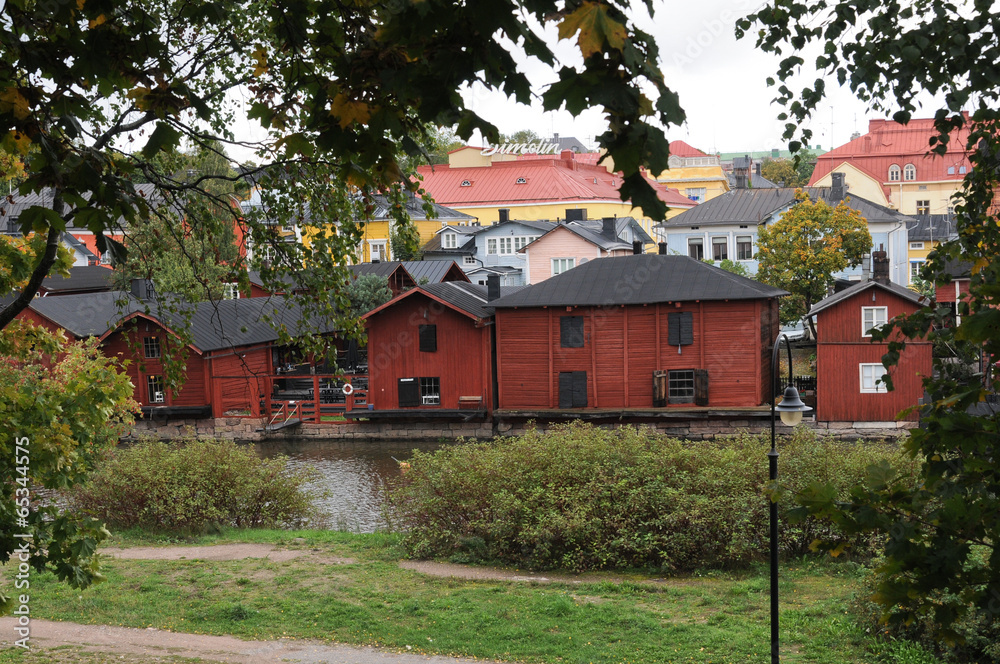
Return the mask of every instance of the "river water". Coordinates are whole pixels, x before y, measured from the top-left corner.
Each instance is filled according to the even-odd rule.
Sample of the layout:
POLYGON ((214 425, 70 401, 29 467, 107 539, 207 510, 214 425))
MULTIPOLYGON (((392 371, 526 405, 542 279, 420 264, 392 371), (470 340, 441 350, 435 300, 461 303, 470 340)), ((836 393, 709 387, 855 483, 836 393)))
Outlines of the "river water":
POLYGON ((385 529, 387 525, 383 513, 386 483, 400 476, 399 461, 405 461, 411 458, 413 450, 431 451, 449 443, 416 443, 405 441, 362 441, 352 442, 304 440, 291 439, 280 441, 265 441, 255 445, 259 454, 269 459, 282 454, 288 457, 293 468, 312 466, 320 473, 320 479, 309 487, 327 494, 316 502, 320 515, 319 525, 333 529, 355 532, 372 532, 385 529))

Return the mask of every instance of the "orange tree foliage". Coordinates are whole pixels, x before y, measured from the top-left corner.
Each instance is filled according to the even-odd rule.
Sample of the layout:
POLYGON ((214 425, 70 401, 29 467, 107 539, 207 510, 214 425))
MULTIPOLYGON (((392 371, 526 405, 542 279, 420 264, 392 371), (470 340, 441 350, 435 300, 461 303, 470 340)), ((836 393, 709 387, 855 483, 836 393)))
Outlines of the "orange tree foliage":
POLYGON ((796 204, 782 215, 778 221, 758 228, 758 280, 789 291, 792 295, 783 302, 780 313, 783 324, 796 321, 806 314, 811 306, 823 298, 835 281, 835 273, 860 264, 864 255, 871 251, 872 241, 865 219, 843 201, 834 208, 822 200, 812 201, 802 190, 796 192, 796 204))

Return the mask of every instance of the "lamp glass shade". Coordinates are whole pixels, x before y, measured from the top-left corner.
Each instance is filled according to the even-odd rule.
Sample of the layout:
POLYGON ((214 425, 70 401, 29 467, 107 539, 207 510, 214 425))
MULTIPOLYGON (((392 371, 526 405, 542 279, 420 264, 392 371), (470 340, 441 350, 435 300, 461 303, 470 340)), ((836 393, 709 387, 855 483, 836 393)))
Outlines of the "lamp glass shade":
POLYGON ((794 411, 780 411, 780 418, 783 424, 793 427, 799 424, 802 420, 803 415, 801 411, 796 410, 794 411))

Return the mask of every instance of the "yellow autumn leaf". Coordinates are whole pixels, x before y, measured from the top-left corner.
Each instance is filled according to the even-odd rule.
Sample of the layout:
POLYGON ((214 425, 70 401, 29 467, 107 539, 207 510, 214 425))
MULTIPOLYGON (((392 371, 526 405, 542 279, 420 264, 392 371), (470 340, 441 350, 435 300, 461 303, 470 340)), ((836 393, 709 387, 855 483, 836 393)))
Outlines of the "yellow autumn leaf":
POLYGON ((101 25, 106 22, 107 18, 105 14, 101 14, 95 19, 89 21, 89 28, 92 29, 96 27, 101 25))
POLYGON ((558 27, 558 34, 560 39, 569 39, 579 31, 578 44, 585 59, 594 54, 602 51, 606 43, 613 48, 618 49, 622 48, 627 37, 625 26, 609 17, 607 7, 596 2, 590 1, 584 3, 574 11, 565 17, 558 27))
POLYGON ((341 128, 345 128, 356 122, 363 124, 369 120, 371 115, 371 109, 365 102, 349 99, 345 93, 342 92, 335 96, 331 105, 330 114, 338 117, 341 128))
POLYGON ((253 57, 257 63, 253 73, 253 77, 258 77, 267 72, 268 68, 266 55, 264 49, 261 48, 253 52, 253 57))
POLYGON ((0 143, 8 153, 18 153, 23 155, 27 155, 31 144, 31 139, 23 133, 10 131, 0 143))
POLYGON ((11 87, 0 93, 0 111, 5 112, 12 111, 14 115, 18 120, 25 119, 30 113, 29 101, 24 97, 18 89, 11 87))

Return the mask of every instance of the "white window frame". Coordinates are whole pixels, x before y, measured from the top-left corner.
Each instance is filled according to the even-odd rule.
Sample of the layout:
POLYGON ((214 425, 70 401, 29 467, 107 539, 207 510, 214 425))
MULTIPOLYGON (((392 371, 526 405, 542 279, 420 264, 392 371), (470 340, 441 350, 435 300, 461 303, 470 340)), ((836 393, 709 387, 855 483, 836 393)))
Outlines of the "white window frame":
POLYGON ((686 188, 684 192, 685 197, 691 200, 699 203, 704 202, 707 195, 707 188, 703 187, 697 187, 693 188, 686 188))
POLYGON ((901 167, 897 164, 891 164, 888 170, 888 180, 891 182, 899 182, 901 179, 901 167))
POLYGON ((920 271, 925 263, 925 261, 920 259, 910 261, 909 279, 909 283, 912 285, 919 276, 918 272, 920 271))
POLYGON ((737 260, 742 261, 748 261, 753 260, 753 241, 752 236, 748 235, 736 237, 736 252, 737 260), (745 244, 749 246, 749 257, 745 258, 740 257, 740 244, 745 244))
POLYGON ((930 214, 931 201, 928 199, 921 199, 916 201, 916 212, 918 215, 923 214, 930 214), (927 211, 923 213, 919 211, 922 207, 927 211))
POLYGON ((376 258, 376 253, 378 253, 378 260, 383 261, 388 261, 389 259, 387 240, 369 240, 369 262, 373 262, 376 258))
POLYGON ((478 261, 476 260, 474 256, 468 255, 463 256, 463 265, 468 266, 473 266, 477 265, 478 261))
POLYGON ((880 363, 861 363, 859 366, 859 374, 860 380, 859 384, 861 393, 888 393, 884 383, 878 382, 880 378, 887 374, 885 367, 880 363))
POLYGON ((728 236, 714 236, 711 238, 712 254, 712 259, 720 261, 729 259, 729 253, 728 236), (719 258, 716 258, 716 247, 723 247, 723 252, 725 255, 719 258))
POLYGON ((915 164, 909 163, 904 166, 903 171, 903 177, 904 181, 916 181, 916 169, 915 164))
POLYGON ((498 248, 497 238, 487 238, 487 255, 497 255, 498 248))
POLYGON ((702 237, 688 237, 687 242, 688 256, 696 259, 697 260, 703 260, 705 255, 704 240, 702 237), (691 255, 691 250, 692 246, 697 246, 701 247, 701 257, 699 258, 691 255))
POLYGON ((551 271, 552 277, 574 268, 576 265, 576 261, 575 257, 564 257, 560 258, 551 258, 551 271))
POLYGON ((862 337, 871 337, 871 330, 886 325, 887 319, 887 306, 871 306, 867 307, 862 307, 862 313, 861 317, 862 323, 862 337), (881 314, 881 322, 879 319, 879 314, 881 314), (869 317, 869 311, 872 315, 869 317), (869 325, 869 318, 871 319, 869 325))
POLYGON ((910 242, 909 245, 909 249, 912 250, 922 250, 926 247, 924 247, 924 242, 910 242))
POLYGON ((510 255, 514 253, 514 240, 513 236, 502 236, 498 238, 499 255, 510 255))
POLYGON ((231 300, 240 299, 241 295, 238 282, 228 282, 223 284, 223 291, 222 295, 223 299, 231 300))
POLYGON ((447 249, 453 249, 457 248, 457 234, 453 232, 447 232, 442 235, 442 248, 447 249))

